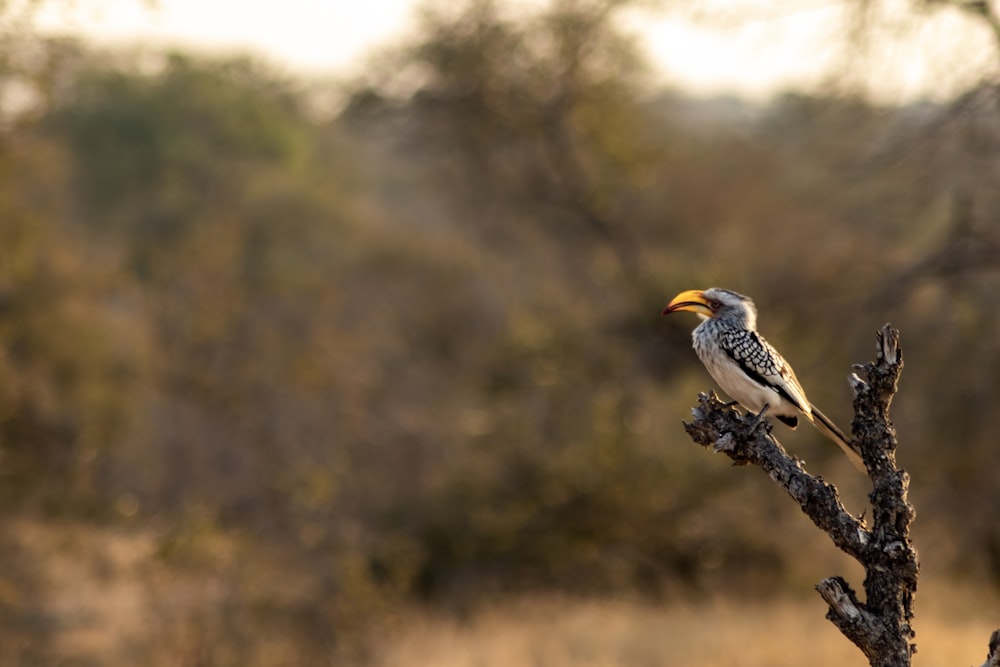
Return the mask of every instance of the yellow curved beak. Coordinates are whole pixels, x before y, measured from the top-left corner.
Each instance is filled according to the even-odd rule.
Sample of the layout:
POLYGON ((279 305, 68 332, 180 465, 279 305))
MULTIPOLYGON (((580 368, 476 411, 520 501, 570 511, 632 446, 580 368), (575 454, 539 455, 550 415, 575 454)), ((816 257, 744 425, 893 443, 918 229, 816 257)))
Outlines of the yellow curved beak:
POLYGON ((703 290, 688 290, 682 292, 672 299, 662 312, 661 316, 680 311, 689 311, 709 317, 713 314, 705 298, 703 290))

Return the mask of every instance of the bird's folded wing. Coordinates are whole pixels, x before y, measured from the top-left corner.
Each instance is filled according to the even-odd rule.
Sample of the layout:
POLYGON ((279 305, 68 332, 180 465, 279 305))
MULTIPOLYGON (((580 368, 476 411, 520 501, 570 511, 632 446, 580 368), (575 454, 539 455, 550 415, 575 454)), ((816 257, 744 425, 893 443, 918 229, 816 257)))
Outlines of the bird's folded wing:
POLYGON ((771 388, 783 398, 807 415, 810 411, 811 406, 791 367, 780 354, 764 338, 754 331, 742 330, 721 336, 719 342, 721 349, 753 380, 763 386, 771 388))

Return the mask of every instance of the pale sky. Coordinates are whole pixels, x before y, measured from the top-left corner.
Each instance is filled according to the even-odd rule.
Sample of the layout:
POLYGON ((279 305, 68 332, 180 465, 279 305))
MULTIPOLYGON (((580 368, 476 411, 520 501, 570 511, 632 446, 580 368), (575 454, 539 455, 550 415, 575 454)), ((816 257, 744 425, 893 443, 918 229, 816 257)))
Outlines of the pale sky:
MULTIPOLYGON (((363 66, 365 56, 374 48, 400 39, 412 29, 415 0, 158 0, 150 6, 141 0, 82 0, 46 3, 38 24, 46 31, 82 34, 100 45, 133 44, 172 45, 214 52, 253 51, 289 69, 311 74, 347 75, 363 66)), ((624 25, 643 42, 663 83, 704 95, 733 94, 760 100, 777 90, 815 86, 831 71, 839 52, 834 46, 845 33, 846 2, 822 0, 703 0, 695 5, 700 15, 635 13, 624 25)), ((860 70, 876 83, 886 102, 923 96, 941 98, 962 89, 990 68, 996 73, 997 51, 987 31, 952 8, 914 14, 916 0, 887 0, 894 4, 892 26, 878 33, 879 53, 860 70), (898 16, 910 16, 909 27, 899 27, 898 16)))

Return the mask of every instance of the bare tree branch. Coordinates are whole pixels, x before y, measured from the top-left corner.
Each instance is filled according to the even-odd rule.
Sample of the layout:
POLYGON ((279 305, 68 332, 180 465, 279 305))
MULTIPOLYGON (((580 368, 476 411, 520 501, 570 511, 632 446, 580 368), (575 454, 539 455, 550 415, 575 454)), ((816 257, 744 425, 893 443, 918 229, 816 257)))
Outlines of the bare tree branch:
POLYGON ((981 667, 1000 667, 1000 630, 996 630, 992 634, 989 641, 989 652, 986 660, 981 667))
POLYGON ((860 559, 872 537, 861 520, 851 515, 844 506, 835 487, 807 473, 802 467, 800 461, 789 456, 777 440, 772 437, 770 424, 751 415, 745 417, 731 404, 722 403, 713 392, 699 395, 699 404, 692 411, 695 418, 693 423, 684 423, 685 429, 695 442, 727 455, 738 465, 757 464, 795 500, 816 526, 825 531, 839 548, 853 557, 860 559))
MULTIPOLYGON (((898 444, 889 412, 904 362, 897 331, 887 324, 877 333, 876 360, 856 367, 849 380, 854 394, 853 437, 858 444, 874 488, 868 497, 871 503, 871 528, 844 508, 835 487, 806 472, 800 462, 789 456, 771 434, 771 426, 758 415, 743 415, 731 404, 724 404, 713 394, 700 394, 693 421, 684 425, 694 442, 728 455, 737 465, 758 465, 795 501, 814 524, 828 534, 836 546, 857 560, 865 568, 865 601, 861 601, 845 579, 838 576, 827 578, 815 586, 829 607, 827 618, 866 655, 872 667, 908 667, 916 650, 911 622, 913 601, 920 569, 910 536, 910 525, 916 513, 908 500, 909 475, 896 466, 895 454, 898 444)), ((984 667, 1000 667, 1000 630, 990 639, 990 654, 984 667)))

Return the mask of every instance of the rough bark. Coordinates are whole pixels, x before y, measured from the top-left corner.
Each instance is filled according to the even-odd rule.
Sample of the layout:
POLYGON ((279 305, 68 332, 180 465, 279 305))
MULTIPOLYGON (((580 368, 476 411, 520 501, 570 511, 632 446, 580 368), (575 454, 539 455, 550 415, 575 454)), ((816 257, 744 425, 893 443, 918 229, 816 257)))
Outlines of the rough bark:
POLYGON ((1000 630, 996 630, 992 634, 989 641, 989 647, 986 660, 981 667, 1000 667, 1000 630))
MULTIPOLYGON (((877 333, 876 360, 857 366, 849 379, 854 395, 853 439, 858 445, 872 483, 870 524, 846 510, 835 487, 808 473, 798 460, 788 455, 771 433, 771 425, 758 415, 744 415, 732 405, 721 402, 713 393, 700 395, 691 422, 684 427, 695 442, 730 457, 738 465, 757 465, 795 501, 816 526, 826 532, 837 547, 854 558, 865 568, 865 601, 861 601, 846 580, 838 576, 825 579, 815 587, 829 607, 826 617, 866 655, 872 667, 908 667, 916 650, 911 623, 919 570, 917 555, 910 538, 910 528, 915 512, 907 497, 910 476, 896 465, 897 439, 888 413, 903 364, 898 331, 887 324, 877 333)), ((999 667, 1000 630, 991 638, 990 656, 983 667, 999 667)))

